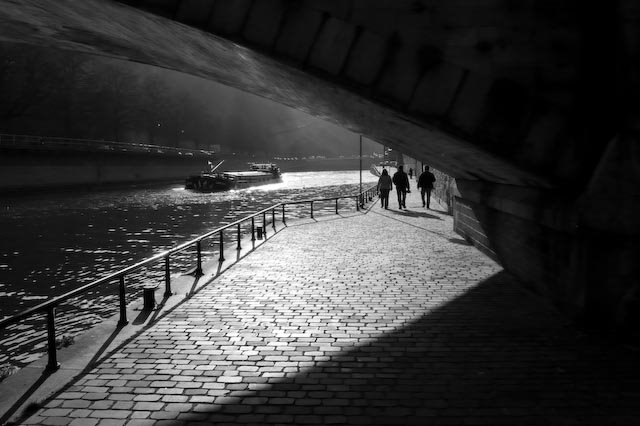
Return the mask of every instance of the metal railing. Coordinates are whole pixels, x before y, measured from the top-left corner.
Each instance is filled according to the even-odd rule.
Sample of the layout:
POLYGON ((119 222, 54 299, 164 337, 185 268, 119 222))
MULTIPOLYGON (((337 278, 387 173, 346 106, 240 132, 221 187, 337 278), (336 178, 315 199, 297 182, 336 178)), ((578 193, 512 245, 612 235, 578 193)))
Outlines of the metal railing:
POLYGON ((145 153, 165 155, 196 156, 210 156, 214 154, 212 151, 182 148, 140 143, 133 143, 99 140, 66 138, 58 137, 49 137, 26 135, 0 134, 0 148, 25 149, 37 150, 56 149, 63 149, 75 151, 108 152, 118 152, 145 153))
POLYGON ((56 341, 55 312, 58 305, 93 288, 118 281, 119 290, 119 316, 118 327, 128 324, 126 305, 126 294, 127 288, 125 279, 127 275, 149 265, 164 261, 165 298, 171 296, 170 260, 171 256, 194 246, 196 250, 196 262, 195 275, 201 277, 204 273, 202 267, 202 241, 218 236, 219 244, 219 262, 224 262, 224 231, 234 228, 237 235, 237 250, 241 249, 242 232, 241 225, 246 222, 251 221, 251 241, 255 243, 257 227, 256 220, 260 220, 262 236, 267 240, 267 215, 271 215, 271 225, 275 233, 276 227, 276 216, 281 214, 282 225, 286 227, 286 206, 309 204, 310 217, 314 219, 314 204, 331 201, 335 203, 335 214, 339 213, 339 199, 353 199, 356 203, 357 212, 378 193, 375 185, 355 195, 333 197, 318 199, 312 199, 279 203, 206 233, 170 249, 115 272, 109 275, 49 300, 15 315, 0 321, 0 329, 19 322, 24 319, 40 314, 45 313, 47 318, 47 342, 48 362, 46 368, 51 373, 59 368, 56 350, 56 341))

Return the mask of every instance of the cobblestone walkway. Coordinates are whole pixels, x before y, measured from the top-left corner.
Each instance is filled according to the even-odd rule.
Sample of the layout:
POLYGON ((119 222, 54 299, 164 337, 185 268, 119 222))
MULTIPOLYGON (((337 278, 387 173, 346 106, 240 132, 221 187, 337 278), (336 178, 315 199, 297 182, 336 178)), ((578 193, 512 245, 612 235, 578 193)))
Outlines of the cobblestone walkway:
POLYGON ((575 424, 640 424, 640 385, 637 353, 588 341, 536 297, 523 290, 499 266, 452 233, 451 218, 437 211, 423 209, 416 194, 412 194, 406 211, 384 210, 375 204, 366 215, 289 226, 194 295, 53 398, 24 424, 69 425, 352 424, 521 424, 542 425, 575 424))

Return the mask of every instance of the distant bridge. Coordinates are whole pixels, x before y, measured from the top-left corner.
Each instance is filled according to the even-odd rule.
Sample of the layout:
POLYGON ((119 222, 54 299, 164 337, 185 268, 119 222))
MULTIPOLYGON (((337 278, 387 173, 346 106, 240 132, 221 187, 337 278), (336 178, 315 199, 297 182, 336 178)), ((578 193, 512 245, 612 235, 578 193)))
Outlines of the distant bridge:
POLYGON ((113 184, 167 181, 182 181, 189 175, 206 168, 208 160, 213 159, 214 152, 204 150, 196 150, 147 144, 68 138, 0 134, 0 192, 21 192, 42 189, 113 184))
POLYGON ((101 152, 143 154, 177 156, 193 156, 209 157, 213 156, 215 152, 208 150, 198 150, 149 144, 73 138, 53 137, 48 137, 27 135, 0 134, 0 150, 6 151, 10 150, 27 151, 43 151, 47 150, 58 151, 93 152, 101 152))

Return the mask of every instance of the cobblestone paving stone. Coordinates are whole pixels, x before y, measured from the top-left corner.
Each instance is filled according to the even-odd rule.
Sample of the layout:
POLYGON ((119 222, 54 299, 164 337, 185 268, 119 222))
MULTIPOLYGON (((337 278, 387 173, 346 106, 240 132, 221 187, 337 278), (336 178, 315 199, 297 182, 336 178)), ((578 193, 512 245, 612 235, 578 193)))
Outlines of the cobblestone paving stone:
POLYGON ((46 403, 45 407, 23 424, 70 425, 349 424, 394 424, 475 425, 640 424, 640 384, 637 352, 585 338, 551 308, 526 290, 492 261, 452 233, 452 217, 420 207, 416 194, 411 194, 406 211, 380 209, 376 203, 366 215, 290 226, 251 254, 46 403))

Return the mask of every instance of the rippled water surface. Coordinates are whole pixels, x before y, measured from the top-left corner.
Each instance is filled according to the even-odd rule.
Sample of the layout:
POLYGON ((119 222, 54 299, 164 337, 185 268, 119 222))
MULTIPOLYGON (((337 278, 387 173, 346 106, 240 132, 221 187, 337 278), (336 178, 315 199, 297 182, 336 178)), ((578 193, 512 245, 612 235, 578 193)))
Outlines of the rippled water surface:
MULTIPOLYGON (((217 227, 279 202, 353 194, 358 191, 359 171, 337 171, 332 172, 283 173, 282 182, 241 190, 207 194, 188 191, 177 185, 132 188, 95 192, 40 194, 24 197, 2 198, 0 252, 0 318, 11 315, 120 269, 217 227)), ((57 324, 61 332, 73 334, 85 329, 116 311, 115 286, 109 288, 94 291, 61 307, 63 314, 57 324)), ((24 364, 37 356, 29 353, 44 348, 44 337, 36 318, 6 329, 0 336, 0 363, 10 361, 15 364, 24 364)), ((163 275, 161 268, 149 268, 127 279, 134 285, 146 279, 163 275)), ((192 257, 185 255, 175 263, 175 269, 188 268, 192 257)), ((364 171, 362 177, 367 186, 375 183, 376 177, 364 171)), ((292 208, 288 216, 308 215, 308 210, 292 208)), ((354 202, 344 201, 344 208, 354 209, 354 202)), ((325 206, 327 212, 334 210, 333 203, 325 206)))

